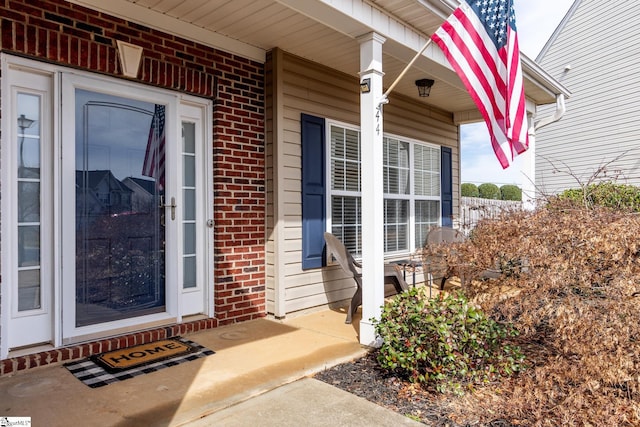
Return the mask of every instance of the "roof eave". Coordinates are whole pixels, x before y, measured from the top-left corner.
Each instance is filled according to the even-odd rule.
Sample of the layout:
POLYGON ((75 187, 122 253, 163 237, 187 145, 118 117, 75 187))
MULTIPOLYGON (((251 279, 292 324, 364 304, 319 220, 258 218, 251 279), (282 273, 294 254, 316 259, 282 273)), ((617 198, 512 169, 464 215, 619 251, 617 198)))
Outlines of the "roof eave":
POLYGON ((543 99, 539 96, 532 99, 538 104, 545 104, 555 102, 557 96, 562 94, 566 98, 571 97, 571 92, 542 68, 540 65, 523 54, 521 54, 521 61, 524 77, 548 94, 549 98, 547 99, 543 99))

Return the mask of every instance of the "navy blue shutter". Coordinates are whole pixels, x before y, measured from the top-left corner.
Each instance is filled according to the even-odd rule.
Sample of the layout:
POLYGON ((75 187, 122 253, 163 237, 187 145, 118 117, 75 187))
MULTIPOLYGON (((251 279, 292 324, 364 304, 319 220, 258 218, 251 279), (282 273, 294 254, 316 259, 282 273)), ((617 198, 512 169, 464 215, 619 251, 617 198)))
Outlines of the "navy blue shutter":
POLYGON ((448 227, 452 227, 453 203, 453 193, 452 170, 452 150, 448 147, 441 147, 441 195, 442 217, 442 225, 448 227))
POLYGON ((325 161, 325 119, 302 113, 301 117, 302 165, 302 268, 306 269, 322 267, 326 262, 324 250, 325 243, 323 234, 326 229, 325 161))

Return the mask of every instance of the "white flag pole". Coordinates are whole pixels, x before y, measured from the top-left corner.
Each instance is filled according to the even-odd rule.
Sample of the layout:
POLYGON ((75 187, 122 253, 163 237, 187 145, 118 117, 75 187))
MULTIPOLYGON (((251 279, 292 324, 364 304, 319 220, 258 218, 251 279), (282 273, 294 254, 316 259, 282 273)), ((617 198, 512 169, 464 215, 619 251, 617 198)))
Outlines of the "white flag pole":
POLYGON ((388 103, 388 95, 395 87, 415 62, 423 53, 433 40, 429 39, 420 50, 414 57, 407 65, 400 74, 382 96, 381 100, 379 105, 388 103))

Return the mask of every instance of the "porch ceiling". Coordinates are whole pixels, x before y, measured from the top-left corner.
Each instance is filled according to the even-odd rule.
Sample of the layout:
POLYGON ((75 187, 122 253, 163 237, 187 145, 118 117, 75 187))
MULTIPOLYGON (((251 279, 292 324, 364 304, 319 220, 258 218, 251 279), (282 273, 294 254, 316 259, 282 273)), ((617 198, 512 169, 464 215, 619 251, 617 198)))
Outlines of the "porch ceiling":
MULTIPOLYGON (((383 47, 384 88, 392 83, 427 39, 451 12, 456 5, 450 0, 122 0, 70 0, 73 2, 169 32, 187 36, 197 35, 199 41, 228 50, 254 59, 265 52, 277 47, 293 54, 357 77, 360 70, 358 36, 375 30, 388 39, 383 47)), ((471 119, 478 119, 475 105, 437 47, 431 46, 415 64, 394 90, 416 100, 471 119), (432 78, 436 81, 429 98, 419 98, 414 82, 421 78, 432 78)), ((536 104, 554 103, 556 93, 561 93, 562 88, 542 71, 532 60, 524 58, 525 94, 536 104)), ((393 103, 393 92, 389 97, 393 103)))

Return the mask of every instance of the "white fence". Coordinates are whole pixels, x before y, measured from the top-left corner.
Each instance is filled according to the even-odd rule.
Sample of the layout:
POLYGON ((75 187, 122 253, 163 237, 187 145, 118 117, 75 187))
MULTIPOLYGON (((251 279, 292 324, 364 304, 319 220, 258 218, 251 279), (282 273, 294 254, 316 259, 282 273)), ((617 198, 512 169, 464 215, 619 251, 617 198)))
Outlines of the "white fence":
POLYGON ((523 203, 519 201, 510 201, 498 200, 470 197, 461 197, 460 212, 460 228, 466 235, 475 227, 480 220, 487 218, 496 218, 502 211, 517 210, 523 209, 523 203))

